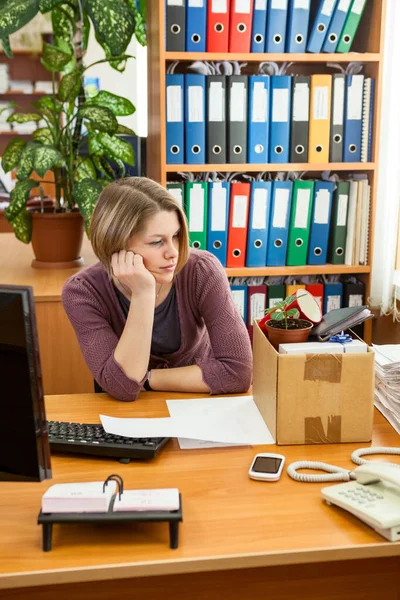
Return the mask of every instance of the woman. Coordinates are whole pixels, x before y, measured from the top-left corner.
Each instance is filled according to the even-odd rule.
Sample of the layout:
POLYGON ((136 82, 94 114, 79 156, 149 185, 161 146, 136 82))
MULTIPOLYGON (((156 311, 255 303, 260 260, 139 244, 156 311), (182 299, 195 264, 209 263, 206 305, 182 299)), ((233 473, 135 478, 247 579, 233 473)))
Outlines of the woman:
POLYGON ((115 398, 125 401, 134 401, 142 389, 216 394, 246 392, 251 384, 252 356, 248 334, 242 319, 232 300, 229 285, 223 267, 211 253, 189 248, 186 217, 176 201, 162 186, 147 178, 131 177, 112 182, 101 194, 94 209, 90 229, 91 244, 100 262, 85 269, 70 278, 65 284, 62 295, 64 307, 74 328, 87 365, 102 388, 115 398))

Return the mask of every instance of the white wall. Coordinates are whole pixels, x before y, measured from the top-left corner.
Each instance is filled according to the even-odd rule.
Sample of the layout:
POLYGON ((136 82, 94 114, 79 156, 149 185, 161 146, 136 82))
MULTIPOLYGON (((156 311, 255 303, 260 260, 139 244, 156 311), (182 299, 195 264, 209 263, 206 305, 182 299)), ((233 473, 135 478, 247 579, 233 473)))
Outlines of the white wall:
MULTIPOLYGON (((85 73, 89 76, 100 78, 100 89, 108 91, 127 98, 136 106, 136 113, 127 117, 118 117, 119 122, 133 129, 138 136, 147 137, 147 48, 143 47, 133 38, 125 53, 137 57, 128 60, 124 73, 120 73, 110 67, 109 63, 102 63, 91 68, 85 73)), ((96 40, 93 31, 91 27, 88 49, 85 58, 85 66, 102 59, 105 58, 103 50, 96 40)))

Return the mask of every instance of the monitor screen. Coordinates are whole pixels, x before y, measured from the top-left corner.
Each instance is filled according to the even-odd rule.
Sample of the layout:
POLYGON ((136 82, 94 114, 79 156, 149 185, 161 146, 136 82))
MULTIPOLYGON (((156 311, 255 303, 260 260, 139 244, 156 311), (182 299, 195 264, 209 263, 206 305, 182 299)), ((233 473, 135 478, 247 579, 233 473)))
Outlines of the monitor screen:
POLYGON ((33 289, 29 287, 0 285, 0 403, 1 417, 0 424, 0 480, 40 481, 51 477, 50 456, 43 392, 33 295, 33 289))

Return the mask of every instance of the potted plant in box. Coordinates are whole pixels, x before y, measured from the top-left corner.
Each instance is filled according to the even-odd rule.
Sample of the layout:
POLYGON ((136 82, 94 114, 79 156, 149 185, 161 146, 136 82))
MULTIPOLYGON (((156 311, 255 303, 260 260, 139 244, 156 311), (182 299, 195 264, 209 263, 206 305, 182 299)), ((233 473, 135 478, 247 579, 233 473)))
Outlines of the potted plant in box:
POLYGON ((83 82, 86 71, 93 65, 85 66, 84 59, 90 26, 94 28, 96 38, 104 50, 105 58, 96 62, 109 62, 113 68, 123 72, 127 58, 125 51, 133 35, 145 46, 145 35, 143 10, 137 10, 135 0, 18 0, 6 0, 0 4, 0 38, 5 53, 12 58, 9 35, 19 30, 38 13, 51 13, 53 32, 53 44, 43 43, 42 64, 52 73, 53 91, 33 102, 34 110, 28 113, 13 112, 7 120, 12 123, 45 121, 45 126, 35 130, 29 143, 17 137, 9 143, 3 155, 2 166, 6 172, 16 168, 17 180, 6 215, 18 239, 28 244, 31 240, 36 259, 34 266, 70 266, 79 263, 84 223, 87 232, 93 208, 100 192, 107 183, 124 175, 124 163, 134 165, 133 148, 119 136, 135 132, 118 123, 117 117, 131 114, 136 110, 130 100, 102 90, 92 98, 86 97, 83 82), (54 174, 55 190, 54 210, 50 212, 27 210, 26 206, 33 189, 37 188, 41 198, 43 194, 40 184, 48 171, 54 174), (62 232, 71 229, 75 246, 69 256, 62 251, 62 232), (88 141, 89 156, 81 156, 80 152, 84 138, 88 141), (42 256, 45 250, 57 251, 52 258, 42 256), (40 177, 38 181, 31 176, 34 172, 40 177))
POLYGON ((284 343, 303 342, 307 341, 312 327, 321 320, 321 310, 319 305, 313 296, 306 290, 300 289, 294 294, 277 303, 272 307, 265 310, 265 317, 258 322, 261 329, 266 335, 273 346, 278 350, 280 344, 284 343))

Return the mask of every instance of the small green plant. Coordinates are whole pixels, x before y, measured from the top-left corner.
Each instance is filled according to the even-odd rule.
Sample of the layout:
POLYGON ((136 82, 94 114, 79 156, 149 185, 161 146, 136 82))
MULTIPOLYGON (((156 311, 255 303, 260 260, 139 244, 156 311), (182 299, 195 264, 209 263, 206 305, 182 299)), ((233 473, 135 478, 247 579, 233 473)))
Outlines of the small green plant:
POLYGON ((274 306, 270 308, 265 310, 265 315, 269 315, 273 321, 284 321, 285 329, 288 329, 288 319, 298 319, 300 315, 299 309, 288 307, 295 301, 296 297, 295 295, 291 295, 281 301, 277 302, 274 306))

